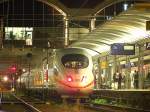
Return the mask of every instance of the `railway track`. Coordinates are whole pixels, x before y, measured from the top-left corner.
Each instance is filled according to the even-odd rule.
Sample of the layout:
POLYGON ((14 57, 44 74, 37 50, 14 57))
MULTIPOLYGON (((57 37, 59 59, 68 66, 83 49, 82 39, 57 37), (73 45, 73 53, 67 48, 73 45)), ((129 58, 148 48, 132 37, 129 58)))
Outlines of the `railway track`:
POLYGON ((67 110, 74 112, 150 112, 149 110, 144 110, 135 108, 119 106, 99 104, 95 104, 90 102, 82 103, 78 104, 77 101, 76 107, 73 102, 71 107, 71 104, 69 103, 70 105, 63 105, 59 106, 49 105, 45 105, 45 104, 41 102, 41 105, 37 104, 39 103, 40 103, 40 102, 32 100, 33 99, 27 99, 23 97, 20 98, 13 94, 8 94, 10 95, 4 95, 4 97, 2 97, 1 101, 0 110, 4 110, 4 112, 11 112, 9 111, 14 112, 49 112, 51 109, 51 111, 55 110, 58 111, 62 110, 67 111, 65 110, 69 111, 67 110), (20 107, 25 109, 22 110, 20 110, 18 111, 19 110, 12 111, 10 107, 11 106, 13 107, 11 108, 16 108, 17 110, 18 106, 22 106, 20 107), (11 110, 6 110, 2 108, 3 106, 7 105, 9 106, 7 107, 11 110), (46 108, 43 108, 44 106, 46 108), (36 108, 38 107, 39 109, 36 108), (42 108, 40 108, 41 106, 42 108), (72 111, 71 109, 72 108, 72 111))
POLYGON ((1 94, 0 101, 0 110, 7 112, 7 111, 10 112, 10 111, 13 112, 43 112, 41 111, 33 106, 34 105, 30 105, 33 103, 29 103, 30 101, 28 102, 18 97, 14 94, 10 93, 8 95, 8 93, 6 94, 1 94))

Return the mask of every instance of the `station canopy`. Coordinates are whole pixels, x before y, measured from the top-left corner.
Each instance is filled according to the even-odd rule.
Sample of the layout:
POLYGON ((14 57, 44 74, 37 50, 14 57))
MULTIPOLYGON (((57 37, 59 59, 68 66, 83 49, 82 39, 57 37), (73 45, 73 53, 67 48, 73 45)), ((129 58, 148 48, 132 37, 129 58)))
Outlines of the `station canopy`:
POLYGON ((148 6, 150 9, 150 5, 144 6, 140 4, 137 4, 133 6, 126 11, 113 18, 112 20, 106 22, 102 25, 99 26, 94 30, 88 34, 83 38, 76 42, 71 45, 70 47, 75 47, 91 49, 91 50, 96 51, 100 53, 107 51, 110 51, 110 45, 114 43, 135 43, 146 38, 149 38, 149 33, 150 32, 146 31, 146 21, 150 20, 150 10, 147 10, 148 6))

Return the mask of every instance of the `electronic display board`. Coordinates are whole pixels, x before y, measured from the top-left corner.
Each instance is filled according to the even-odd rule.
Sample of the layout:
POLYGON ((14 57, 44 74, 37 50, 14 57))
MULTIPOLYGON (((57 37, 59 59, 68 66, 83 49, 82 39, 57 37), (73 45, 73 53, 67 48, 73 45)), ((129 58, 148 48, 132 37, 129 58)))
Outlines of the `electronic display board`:
POLYGON ((135 53, 135 44, 121 43, 113 43, 115 44, 111 44, 111 55, 134 55, 135 53))

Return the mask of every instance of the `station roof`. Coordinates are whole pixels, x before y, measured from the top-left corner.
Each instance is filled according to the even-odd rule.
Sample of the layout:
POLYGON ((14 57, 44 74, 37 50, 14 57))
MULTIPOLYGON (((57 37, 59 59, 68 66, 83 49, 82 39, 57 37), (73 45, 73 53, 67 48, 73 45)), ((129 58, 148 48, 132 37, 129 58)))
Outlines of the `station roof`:
POLYGON ((110 51, 110 45, 114 43, 138 43, 138 41, 140 41, 144 39, 149 38, 150 34, 149 31, 146 31, 146 21, 150 20, 150 13, 148 9, 150 8, 150 5, 144 4, 138 4, 132 7, 128 10, 122 13, 115 17, 111 20, 98 27, 92 32, 86 35, 85 38, 81 39, 75 43, 72 44, 71 47, 83 47, 89 49, 91 49, 100 53, 107 51, 110 51))

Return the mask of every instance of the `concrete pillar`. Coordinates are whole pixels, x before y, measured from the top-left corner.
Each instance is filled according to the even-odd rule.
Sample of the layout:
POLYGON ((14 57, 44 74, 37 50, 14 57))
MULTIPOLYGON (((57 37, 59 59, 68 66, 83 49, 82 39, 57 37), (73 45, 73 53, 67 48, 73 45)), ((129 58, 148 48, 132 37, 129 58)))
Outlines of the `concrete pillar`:
POLYGON ((96 18, 92 18, 90 21, 89 26, 91 27, 89 28, 90 30, 91 33, 95 28, 95 24, 96 18))
POLYGON ((117 71, 117 56, 115 54, 114 56, 113 59, 114 57, 113 68, 113 73, 116 73, 117 71))
POLYGON ((130 57, 128 56, 126 56, 126 65, 125 78, 125 87, 128 89, 132 88, 131 87, 131 77, 130 76, 131 70, 130 57))
POLYGON ((112 63, 109 63, 108 61, 108 80, 110 83, 109 82, 109 87, 113 86, 112 85, 112 79, 113 81, 112 77, 113 79, 112 68, 112 63))
POLYGON ((105 76, 106 74, 105 80, 107 85, 110 85, 110 77, 108 65, 108 56, 106 56, 105 60, 106 58, 106 71, 105 74, 106 72, 105 76))
MULTIPOLYGON (((121 72, 120 68, 121 70, 120 65, 120 63, 119 56, 115 55, 114 55, 113 59, 114 57, 113 66, 113 77, 115 72, 115 75, 118 71, 120 73, 121 72)), ((114 82, 114 89, 117 89, 118 87, 118 83, 116 82, 114 82)), ((113 80, 114 80, 114 79, 113 78, 113 80)))
POLYGON ((142 89, 144 86, 144 81, 143 83, 144 79, 144 75, 143 64, 144 66, 143 61, 143 57, 144 59, 143 54, 143 47, 140 45, 138 45, 139 50, 138 53, 138 68, 139 78, 138 76, 139 80, 139 89, 142 89))
POLYGON ((64 16, 64 39, 65 37, 64 45, 67 46, 69 45, 69 22, 67 16, 64 16))
POLYGON ((99 71, 97 79, 97 83, 96 81, 97 85, 97 89, 100 89, 101 87, 102 82, 101 77, 101 66, 99 66, 99 65, 101 62, 101 58, 98 59, 98 67, 99 71))
POLYGON ((94 89, 98 89, 99 81, 99 69, 97 63, 94 63, 93 66, 93 70, 92 70, 94 78, 94 89))

